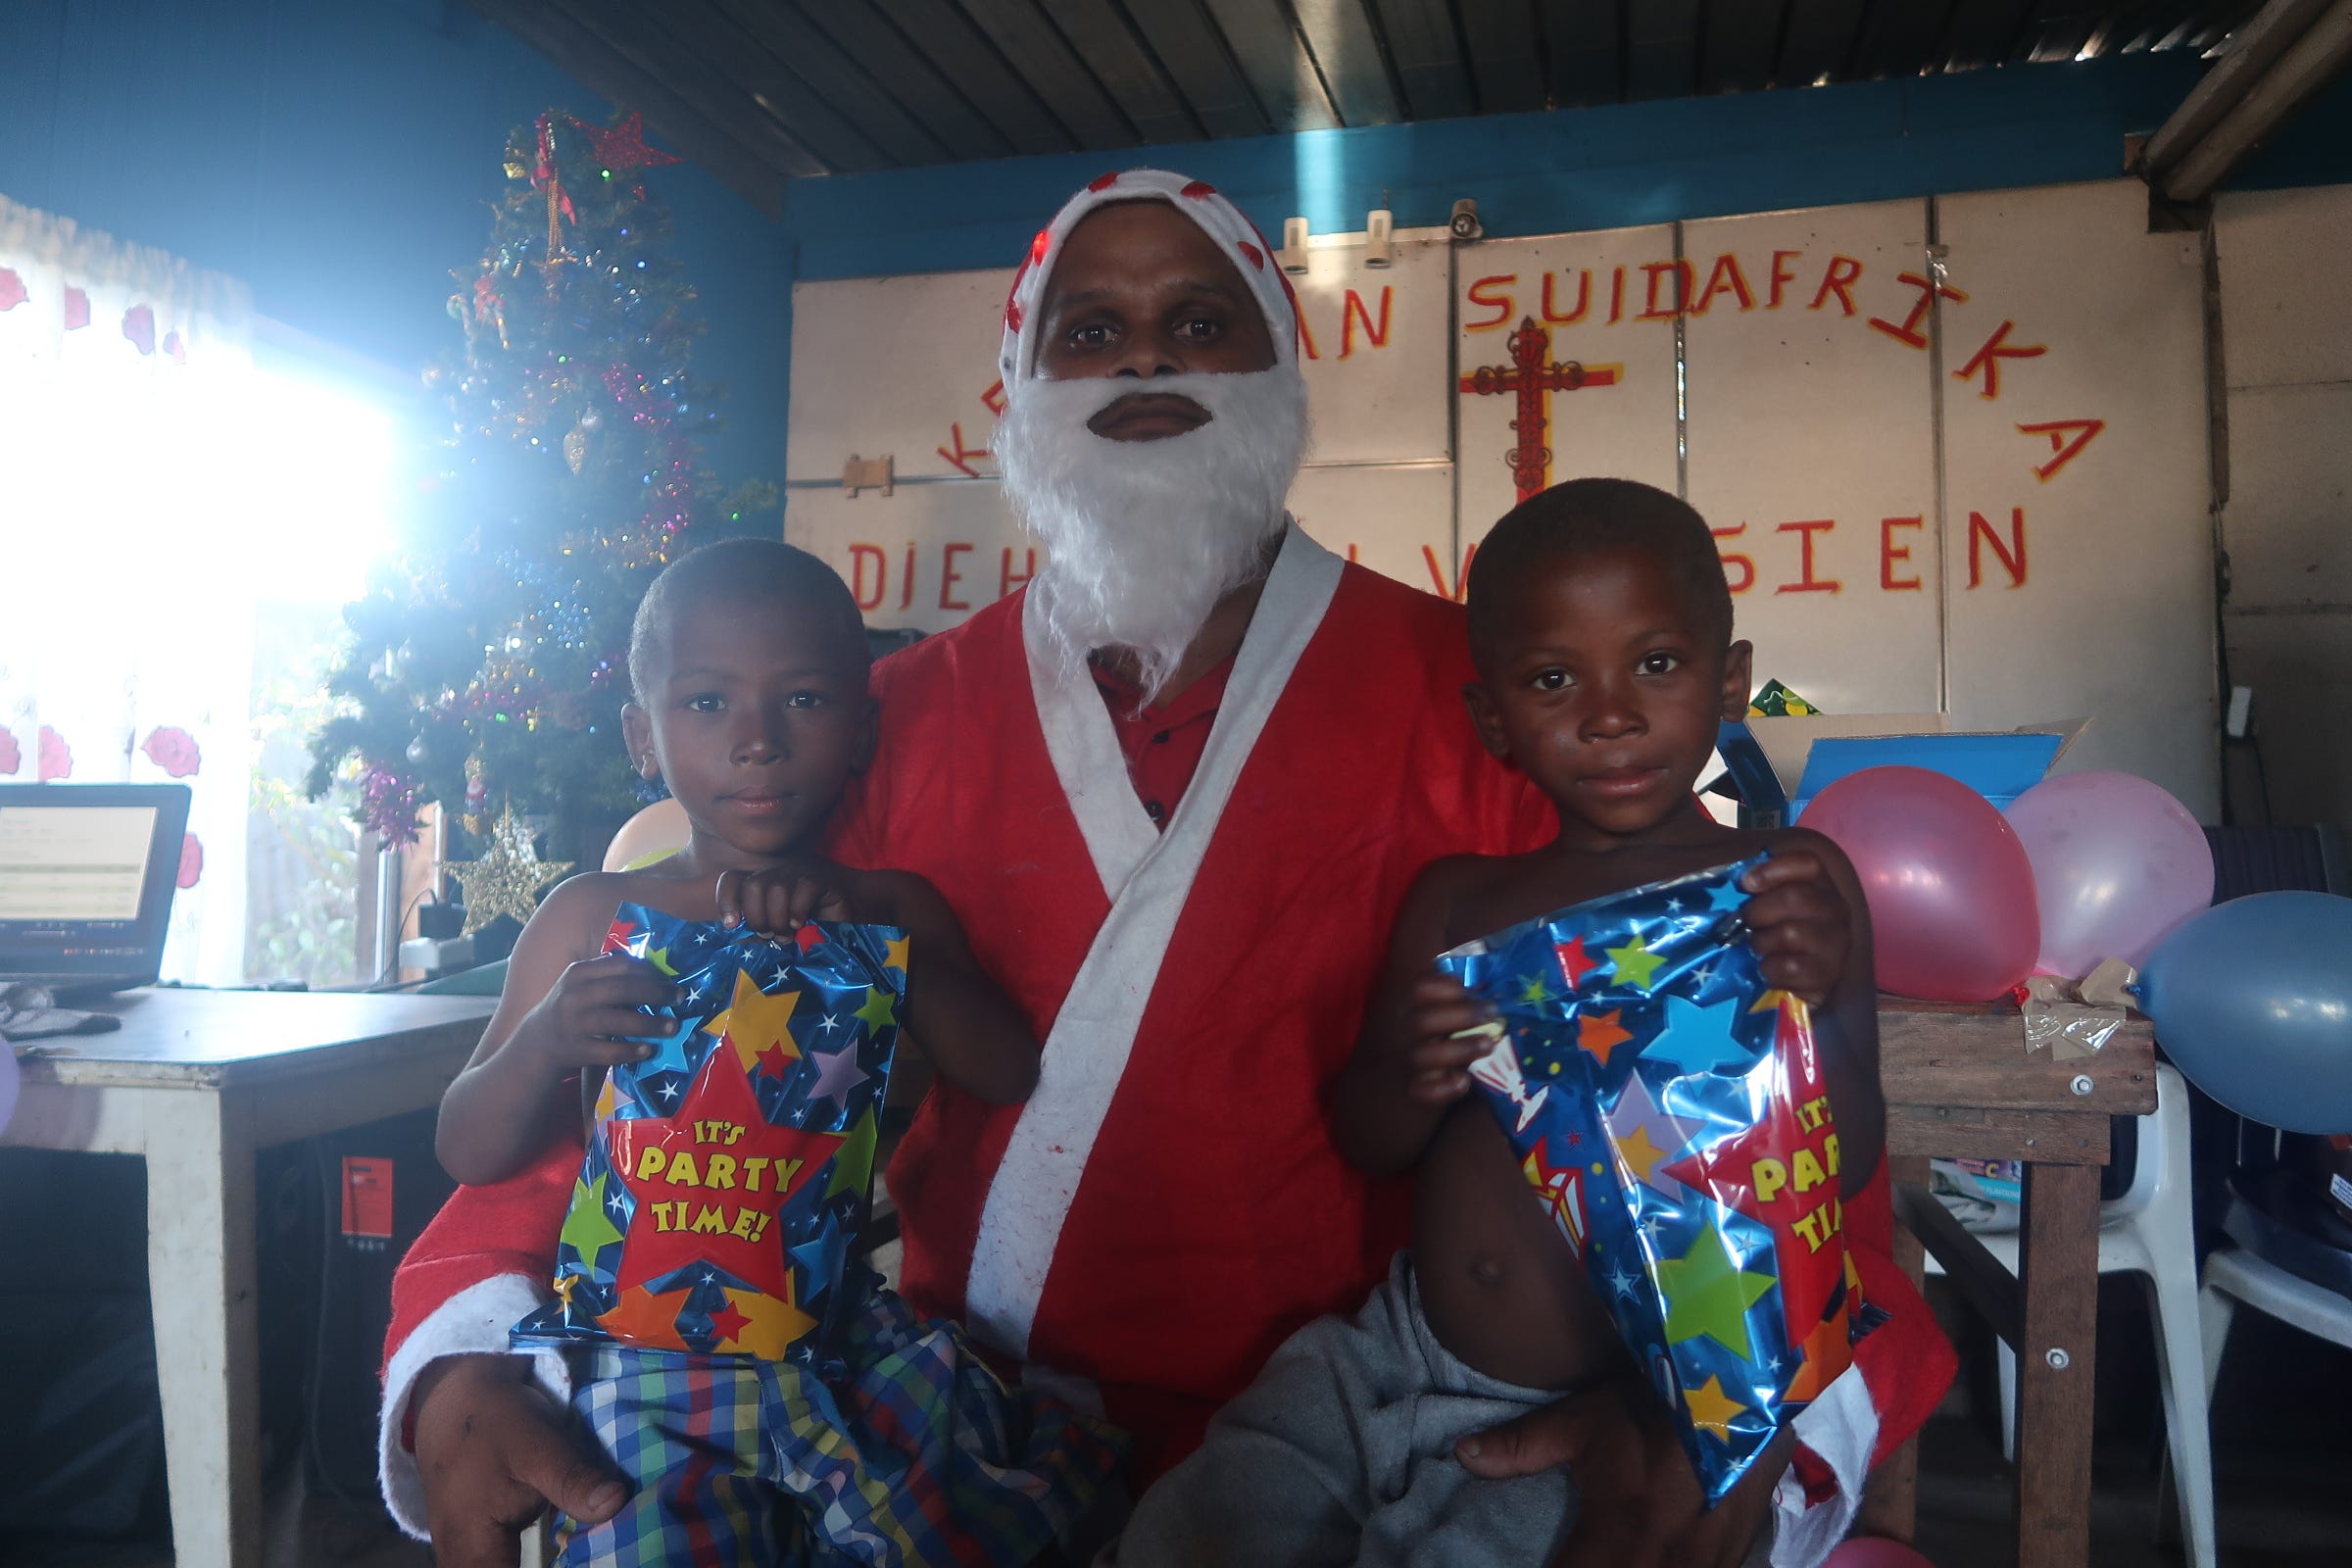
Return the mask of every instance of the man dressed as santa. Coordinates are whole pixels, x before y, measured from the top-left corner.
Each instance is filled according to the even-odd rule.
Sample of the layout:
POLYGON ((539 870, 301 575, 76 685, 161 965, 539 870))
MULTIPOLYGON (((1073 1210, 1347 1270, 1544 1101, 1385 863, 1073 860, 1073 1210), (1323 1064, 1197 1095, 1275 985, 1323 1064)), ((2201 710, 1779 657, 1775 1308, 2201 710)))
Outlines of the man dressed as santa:
MULTIPOLYGON (((1098 178, 1037 235, 1006 303, 1001 366, 1007 403, 993 448, 1007 494, 1049 551, 1029 587, 877 667, 882 744, 836 832, 844 861, 919 871, 954 905, 979 956, 1046 1041, 1040 1084, 1027 1103, 996 1107, 937 1085, 889 1167, 906 1236, 903 1290, 919 1312, 960 1317, 980 1342, 1133 1432, 1138 1485, 1191 1449, 1207 1419, 1300 1324, 1361 1303, 1405 1237, 1404 1194, 1352 1172, 1326 1134, 1324 1092, 1348 1057, 1401 895, 1422 865, 1446 853, 1523 851, 1551 837, 1549 805, 1481 749, 1458 695, 1471 673, 1459 608, 1345 563, 1304 535, 1283 510, 1307 438, 1295 300, 1258 230, 1210 186, 1153 170, 1098 178)), ((401 1266, 388 1349, 382 1452, 385 1494, 404 1525, 429 1528, 448 1568, 513 1564, 514 1532, 548 1500, 590 1520, 618 1508, 620 1487, 563 1426, 561 1367, 505 1354, 507 1328, 540 1302, 579 1153, 567 1147, 514 1182, 460 1192, 401 1266)), ((1885 1175, 1846 1211, 1870 1298, 1895 1313, 1860 1351, 1868 1396, 1783 1477, 1759 1473, 1703 1521, 1685 1500, 1662 1505, 1659 1534, 1706 1529, 1697 1560, 1736 1561, 1777 1503, 1785 1536, 1835 1539, 1872 1456, 1916 1427, 1942 1389, 1948 1352, 1887 1256, 1885 1175)), ((1572 1399, 1485 1439, 1476 1468, 1511 1474, 1642 1442, 1621 1408, 1572 1399)))

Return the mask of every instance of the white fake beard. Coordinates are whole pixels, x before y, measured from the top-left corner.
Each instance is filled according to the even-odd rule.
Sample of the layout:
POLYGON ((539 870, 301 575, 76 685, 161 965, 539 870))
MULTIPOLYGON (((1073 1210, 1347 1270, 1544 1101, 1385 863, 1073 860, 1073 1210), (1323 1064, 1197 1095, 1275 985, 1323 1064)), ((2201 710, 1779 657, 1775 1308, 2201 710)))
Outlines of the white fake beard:
POLYGON ((1135 655, 1146 704, 1152 702, 1220 599, 1263 572, 1306 441, 1305 388, 1295 368, 1253 372, 1029 381, 1009 403, 991 445, 1007 496, 1049 554, 1031 585, 1066 675, 1080 673, 1096 649, 1120 648, 1135 655), (1119 398, 1138 393, 1182 395, 1206 408, 1212 418, 1195 431, 1156 440, 1123 442, 1096 435, 1086 421, 1119 398))

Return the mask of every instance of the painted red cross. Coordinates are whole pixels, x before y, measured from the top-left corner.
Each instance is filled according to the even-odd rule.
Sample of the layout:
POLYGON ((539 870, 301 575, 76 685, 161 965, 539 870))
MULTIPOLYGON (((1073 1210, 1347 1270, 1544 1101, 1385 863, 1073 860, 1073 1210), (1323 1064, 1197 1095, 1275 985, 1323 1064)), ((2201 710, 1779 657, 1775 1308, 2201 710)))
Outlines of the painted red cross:
POLYGON ((1518 500, 1525 501, 1546 487, 1552 453, 1546 442, 1549 393, 1620 384, 1622 364, 1587 366, 1572 361, 1565 365, 1549 364, 1550 335, 1531 318, 1523 318, 1519 327, 1508 336, 1506 347, 1512 363, 1507 367, 1485 367, 1460 376, 1459 390, 1477 395, 1517 394, 1517 417, 1510 422, 1518 440, 1504 457, 1515 477, 1518 500))

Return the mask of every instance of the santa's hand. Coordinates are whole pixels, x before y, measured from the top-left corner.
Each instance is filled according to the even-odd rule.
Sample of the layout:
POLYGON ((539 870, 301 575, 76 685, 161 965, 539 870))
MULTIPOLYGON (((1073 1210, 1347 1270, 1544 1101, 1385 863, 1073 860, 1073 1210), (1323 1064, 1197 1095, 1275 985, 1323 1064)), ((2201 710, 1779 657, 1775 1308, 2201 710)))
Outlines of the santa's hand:
POLYGON ((628 1499, 629 1488, 593 1448, 577 1441, 560 1404, 527 1380, 527 1362, 512 1355, 477 1354, 447 1357, 431 1364, 419 1378, 413 1396, 416 1456, 425 1493, 427 1524, 439 1568, 514 1568, 520 1534, 551 1504, 583 1523, 602 1523, 616 1514, 628 1499))
POLYGON ((1665 1409, 1644 1381, 1631 1372, 1457 1444, 1457 1458, 1476 1475, 1499 1480, 1568 1465, 1575 1474, 1579 1503, 1577 1524, 1548 1568, 1739 1568, 1768 1522, 1779 1478, 1787 1464, 1792 1439, 1785 1431, 1713 1509, 1705 1509, 1699 1484, 1665 1409))
POLYGON ((1742 877, 1740 885, 1752 896, 1740 910, 1766 981, 1817 1007, 1824 1005, 1845 969, 1852 942, 1851 913, 1821 857, 1807 848, 1781 849, 1742 877))
POLYGON ((1433 969, 1415 980, 1405 999, 1402 1020, 1407 1040, 1407 1092, 1412 1099, 1424 1104, 1443 1105, 1460 1098, 1472 1087, 1467 1067, 1492 1051, 1496 1011, 1450 976, 1433 969))
POLYGON ((813 866, 723 871, 717 880, 715 895, 718 916, 725 926, 749 925, 753 930, 770 937, 789 936, 809 920, 837 921, 854 919, 843 886, 844 879, 839 867, 823 864, 813 866))

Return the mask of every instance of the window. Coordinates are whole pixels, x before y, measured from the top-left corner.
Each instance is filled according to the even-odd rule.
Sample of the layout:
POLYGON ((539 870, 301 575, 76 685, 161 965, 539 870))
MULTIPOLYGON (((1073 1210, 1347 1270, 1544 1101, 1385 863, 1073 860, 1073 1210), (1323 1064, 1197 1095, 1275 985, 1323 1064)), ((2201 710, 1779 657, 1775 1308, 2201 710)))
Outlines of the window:
POLYGON ((234 282, 0 200, 0 779, 107 782, 177 779, 192 788, 190 822, 163 975, 214 986, 289 979, 319 986, 375 979, 359 951, 360 840, 339 801, 302 799, 308 733, 326 709, 322 678, 340 630, 339 606, 360 592, 367 564, 385 547, 397 421, 385 403, 282 351, 255 361, 253 317, 234 282))

